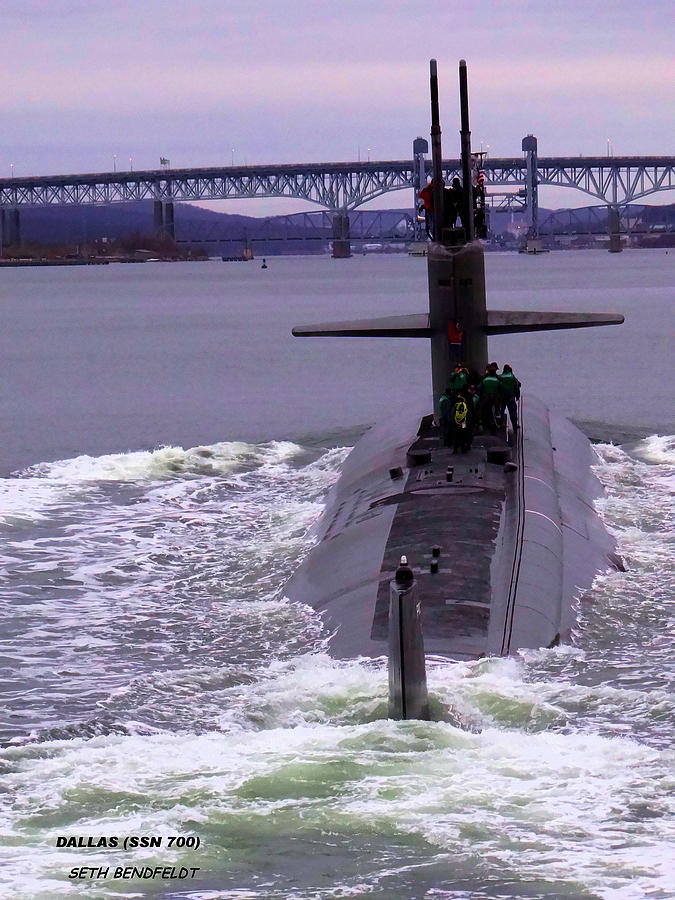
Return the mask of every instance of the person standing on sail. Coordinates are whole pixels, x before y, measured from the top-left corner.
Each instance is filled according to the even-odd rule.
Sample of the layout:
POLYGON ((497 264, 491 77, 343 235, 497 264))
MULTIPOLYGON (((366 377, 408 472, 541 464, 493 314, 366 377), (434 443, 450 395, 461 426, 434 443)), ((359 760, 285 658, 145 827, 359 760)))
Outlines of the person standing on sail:
POLYGON ((465 227, 465 201, 463 188, 459 177, 455 176, 453 180, 450 188, 445 188, 445 204, 444 208, 446 221, 445 223, 446 227, 455 228, 458 216, 460 219, 463 227, 465 227))
POLYGON ((427 236, 433 240, 432 230, 434 206, 433 193, 434 183, 432 179, 424 188, 419 191, 418 196, 422 203, 422 207, 425 218, 425 228, 427 236))

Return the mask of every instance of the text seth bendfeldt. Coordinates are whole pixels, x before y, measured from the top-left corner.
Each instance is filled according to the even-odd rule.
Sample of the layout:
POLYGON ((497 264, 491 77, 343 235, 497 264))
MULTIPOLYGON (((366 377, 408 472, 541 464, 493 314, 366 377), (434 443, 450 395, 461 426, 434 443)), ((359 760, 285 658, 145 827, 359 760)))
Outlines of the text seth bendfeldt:
POLYGON ((114 867, 72 867, 67 878, 72 880, 120 879, 124 880, 139 879, 150 880, 159 879, 163 880, 188 879, 193 879, 198 871, 200 871, 199 867, 156 866, 118 866, 114 867))

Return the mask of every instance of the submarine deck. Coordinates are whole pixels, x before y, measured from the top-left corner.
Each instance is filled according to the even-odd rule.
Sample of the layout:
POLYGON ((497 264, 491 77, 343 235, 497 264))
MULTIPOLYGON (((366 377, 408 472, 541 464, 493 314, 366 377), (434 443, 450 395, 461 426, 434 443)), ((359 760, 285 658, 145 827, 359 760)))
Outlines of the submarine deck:
POLYGON ((404 490, 383 502, 398 503, 383 558, 371 634, 373 640, 387 641, 390 582, 403 554, 407 556, 417 582, 417 595, 421 602, 423 635, 426 651, 458 658, 475 658, 486 654, 491 610, 492 588, 491 570, 506 491, 503 465, 510 451, 503 437, 486 434, 475 435, 470 452, 455 455, 451 448, 439 446, 438 429, 426 428, 414 448, 431 450, 431 460, 410 470, 404 490), (436 544, 440 549, 437 572, 431 573, 432 548, 436 544), (452 481, 447 480, 448 467, 452 467, 452 481), (492 456, 498 464, 487 462, 492 456))
POLYGON ((454 454, 450 448, 443 447, 431 417, 410 411, 405 419, 380 424, 369 431, 346 460, 341 477, 329 497, 327 506, 314 532, 318 540, 304 564, 294 574, 286 585, 287 596, 319 610, 330 635, 330 651, 339 658, 378 657, 387 654, 390 583, 404 553, 417 579, 417 596, 421 600, 424 643, 428 653, 459 659, 472 659, 488 654, 502 638, 493 632, 505 623, 504 604, 494 602, 495 583, 504 584, 502 569, 495 561, 505 556, 497 552, 513 479, 504 472, 504 463, 512 452, 503 435, 476 434, 470 452, 454 454), (433 546, 439 546, 438 572, 430 572, 433 546), (451 480, 447 476, 449 466, 454 467, 451 480))
POLYGON ((426 653, 462 660, 489 655, 507 655, 522 647, 545 647, 567 638, 574 621, 574 600, 600 570, 616 565, 615 547, 592 503, 602 490, 591 468, 595 458, 587 438, 565 418, 550 415, 546 406, 530 396, 519 403, 520 428, 511 448, 501 436, 476 435, 470 452, 461 456, 442 446, 430 418, 413 409, 368 431, 345 461, 341 477, 330 493, 324 514, 314 528, 316 544, 285 586, 286 596, 320 611, 329 634, 330 652, 338 658, 379 657, 388 654, 389 584, 404 553, 415 574, 426 653), (439 572, 430 572, 432 547, 440 546, 439 572), (447 466, 455 467, 451 482, 446 479, 447 466), (513 465, 504 465, 510 452, 513 465))

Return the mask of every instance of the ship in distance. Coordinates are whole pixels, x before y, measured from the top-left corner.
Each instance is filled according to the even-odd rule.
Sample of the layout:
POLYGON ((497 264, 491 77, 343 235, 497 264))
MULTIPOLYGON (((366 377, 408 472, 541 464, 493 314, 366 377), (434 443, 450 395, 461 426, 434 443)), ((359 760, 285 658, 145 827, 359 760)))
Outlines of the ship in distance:
POLYGON ((455 456, 439 436, 439 401, 458 360, 481 375, 488 363, 488 335, 619 324, 624 320, 619 314, 487 310, 483 249, 476 235, 474 180, 470 142, 466 62, 459 63, 463 212, 462 228, 444 227, 441 141, 436 60, 430 66, 434 238, 427 249, 429 312, 373 319, 294 327, 294 336, 420 337, 430 341, 433 409, 403 408, 394 419, 373 426, 350 452, 315 530, 316 544, 284 588, 284 594, 319 611, 330 634, 329 651, 338 658, 389 656, 390 714, 398 718, 428 717, 424 665, 425 653, 458 661, 513 653, 523 648, 550 647, 570 637, 576 600, 600 571, 622 566, 613 543, 593 505, 602 488, 591 469, 596 457, 589 441, 570 421, 550 411, 545 404, 526 392, 518 402, 520 429, 475 435, 470 452, 455 456))

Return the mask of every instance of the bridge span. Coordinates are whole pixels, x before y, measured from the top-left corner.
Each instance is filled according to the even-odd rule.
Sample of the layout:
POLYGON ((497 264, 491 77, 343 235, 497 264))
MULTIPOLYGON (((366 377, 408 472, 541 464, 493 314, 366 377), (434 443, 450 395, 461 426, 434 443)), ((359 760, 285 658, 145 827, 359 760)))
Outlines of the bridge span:
MULTIPOLYGON (((196 202, 214 200, 284 197, 306 200, 330 210, 348 212, 383 194, 416 186, 419 176, 414 160, 242 166, 46 176, 0 179, 0 207, 101 204, 147 200, 196 202)), ((625 204, 659 191, 675 189, 675 158, 659 156, 607 157, 580 157, 539 157, 536 164, 537 184, 573 188, 609 204, 625 204)), ((527 158, 489 158, 483 161, 487 187, 525 188, 527 182, 527 158)), ((450 159, 443 163, 445 181, 461 174, 460 161, 450 159)), ((432 175, 428 159, 425 163, 425 174, 432 175)))
MULTIPOLYGON (((406 189, 418 191, 421 182, 431 175, 431 163, 420 149, 427 142, 418 138, 413 145, 415 151, 411 160, 191 168, 7 178, 0 180, 0 206, 3 230, 20 238, 19 209, 30 207, 123 203, 154 200, 156 229, 174 235, 174 202, 197 202, 233 199, 286 197, 308 201, 336 214, 336 237, 348 237, 348 212, 386 193, 406 189)), ((675 158, 659 156, 537 157, 537 139, 530 135, 523 139, 523 157, 482 159, 488 192, 497 208, 515 207, 527 210, 534 231, 537 225, 538 188, 544 185, 576 189, 618 210, 622 206, 658 192, 675 189, 675 158)), ((442 164, 446 184, 461 173, 460 159, 448 159, 442 164)))

